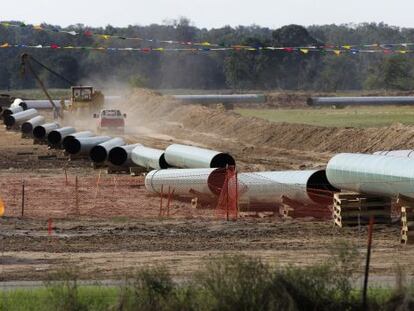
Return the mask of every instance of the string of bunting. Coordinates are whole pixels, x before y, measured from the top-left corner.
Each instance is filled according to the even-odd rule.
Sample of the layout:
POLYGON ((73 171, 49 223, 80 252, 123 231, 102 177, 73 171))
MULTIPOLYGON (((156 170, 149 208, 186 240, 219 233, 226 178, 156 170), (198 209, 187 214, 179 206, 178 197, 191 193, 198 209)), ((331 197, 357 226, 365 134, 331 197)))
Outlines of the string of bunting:
POLYGON ((85 50, 106 52, 121 51, 127 51, 147 53, 156 52, 209 52, 232 51, 280 51, 290 53, 308 54, 313 52, 328 53, 333 54, 338 56, 342 54, 349 54, 354 55, 362 53, 402 54, 414 53, 414 50, 400 49, 365 49, 345 48, 337 49, 321 47, 259 47, 257 48, 241 46, 235 46, 224 48, 201 47, 185 48, 172 48, 154 47, 156 48, 148 47, 139 48, 127 47, 107 47, 99 46, 101 47, 83 46, 61 46, 57 44, 43 45, 37 45, 15 44, 4 43, 0 45, 0 49, 14 48, 25 49, 40 49, 63 50, 85 50))
POLYGON ((206 41, 202 42, 151 39, 138 37, 125 37, 123 36, 95 33, 89 30, 76 31, 72 30, 62 30, 55 28, 46 28, 41 25, 33 25, 21 23, 0 22, 0 26, 6 27, 23 28, 27 28, 38 31, 43 31, 66 34, 73 36, 77 36, 94 37, 106 40, 114 39, 143 41, 153 44, 166 44, 192 46, 192 48, 172 48, 168 49, 162 48, 127 48, 87 47, 74 47, 70 46, 64 47, 60 47, 54 44, 47 46, 43 46, 13 45, 16 47, 53 48, 99 50, 118 50, 150 52, 151 51, 216 51, 241 50, 249 50, 253 51, 264 50, 270 50, 290 52, 298 51, 304 54, 311 52, 320 51, 332 52, 338 55, 342 53, 349 53, 353 54, 362 53, 376 53, 381 52, 387 54, 399 53, 401 54, 412 53, 409 47, 414 45, 414 43, 392 43, 382 44, 376 43, 372 44, 342 45, 328 45, 314 46, 292 47, 279 47, 269 46, 265 47, 259 46, 233 45, 228 46, 212 43, 206 41))

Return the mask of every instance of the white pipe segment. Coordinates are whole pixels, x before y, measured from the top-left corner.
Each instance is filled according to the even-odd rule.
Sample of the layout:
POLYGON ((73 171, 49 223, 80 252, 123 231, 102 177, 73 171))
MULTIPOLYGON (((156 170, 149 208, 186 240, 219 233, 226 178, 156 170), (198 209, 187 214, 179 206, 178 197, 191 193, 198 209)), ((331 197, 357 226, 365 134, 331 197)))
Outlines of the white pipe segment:
POLYGON ((62 145, 65 149, 66 147, 66 142, 74 138, 89 137, 95 136, 94 135, 94 133, 90 131, 82 131, 80 132, 76 132, 72 134, 65 136, 62 141, 62 145))
POLYGON ((59 123, 55 122, 51 122, 53 123, 48 123, 41 125, 36 126, 33 130, 33 136, 37 139, 43 140, 47 140, 47 137, 50 132, 60 127, 59 123))
POLYGON ((131 156, 131 161, 136 165, 148 169, 165 169, 169 167, 164 157, 164 151, 156 149, 150 148, 140 145, 132 149, 131 156))
POLYGON ((165 159, 169 166, 183 168, 216 168, 220 167, 233 166, 235 165, 235 161, 231 155, 217 151, 197 147, 178 144, 172 144, 166 148, 165 153, 165 159))
POLYGON ((24 111, 15 113, 10 115, 6 115, 4 118, 4 123, 8 128, 20 125, 26 121, 27 121, 39 115, 36 109, 29 109, 24 111))
POLYGON ((307 171, 275 171, 247 173, 241 173, 237 174, 239 191, 242 200, 254 203, 281 204, 284 197, 303 204, 314 205, 329 205, 333 204, 333 193, 339 190, 335 188, 327 181, 325 170, 309 170, 307 171))
POLYGON ((161 194, 161 187, 164 193, 167 193, 169 187, 171 192, 174 191, 174 194, 185 197, 193 197, 199 194, 207 195, 213 198, 219 195, 224 184, 226 171, 223 169, 166 169, 162 170, 153 170, 146 175, 145 182, 145 186, 148 191, 157 194, 161 194))
POLYGON ((112 165, 119 166, 135 165, 132 161, 131 157, 132 153, 132 150, 139 146, 143 146, 140 144, 134 144, 130 145, 120 146, 114 148, 110 150, 108 157, 108 160, 112 165))
POLYGON ((113 137, 105 136, 97 136, 93 137, 85 137, 75 138, 68 141, 66 146, 65 149, 66 152, 72 155, 89 155, 90 152, 93 147, 97 145, 107 141, 111 139, 113 137))
POLYGON ((106 161, 109 153, 113 148, 125 145, 125 143, 124 139, 117 137, 116 137, 97 145, 92 148, 89 155, 91 159, 94 163, 101 163, 106 161))
POLYGON ((72 134, 76 132, 76 129, 72 127, 66 126, 68 127, 64 127, 57 129, 53 130, 48 134, 47 138, 49 145, 54 146, 60 145, 65 137, 72 134))
POLYGON ((364 154, 355 154, 343 153, 335 156, 328 162, 326 172, 329 182, 338 189, 385 196, 394 197, 401 195, 414 198, 414 162, 411 158, 364 154))
POLYGON ((21 129, 22 133, 28 135, 32 136, 33 134, 33 130, 36 126, 41 125, 45 123, 45 119, 44 117, 39 115, 27 121, 22 124, 21 129))

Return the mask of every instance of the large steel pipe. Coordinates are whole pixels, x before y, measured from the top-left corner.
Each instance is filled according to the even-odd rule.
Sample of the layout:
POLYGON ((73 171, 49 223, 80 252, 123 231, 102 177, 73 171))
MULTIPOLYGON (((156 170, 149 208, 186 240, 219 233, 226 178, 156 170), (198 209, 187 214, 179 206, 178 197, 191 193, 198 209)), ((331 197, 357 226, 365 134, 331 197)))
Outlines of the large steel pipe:
POLYGON ((3 111, 3 115, 2 113, 3 119, 7 116, 10 115, 20 112, 24 111, 23 110, 23 108, 19 106, 14 107, 10 106, 9 108, 5 108, 3 111))
POLYGON ((51 122, 53 123, 48 123, 41 125, 36 126, 33 130, 33 135, 36 139, 41 140, 47 140, 47 137, 50 132, 60 127, 59 123, 55 122, 51 122))
POLYGON ((63 128, 56 129, 51 131, 47 136, 48 144, 52 146, 57 146, 61 144, 63 139, 67 136, 76 132, 76 129, 72 127, 61 127, 63 128))
POLYGON ((408 158, 377 155, 343 153, 333 157, 328 163, 326 171, 329 182, 335 187, 344 190, 394 197, 400 194, 414 199, 414 161, 408 158))
POLYGON ((169 167, 169 166, 165 160, 164 151, 156 149, 145 147, 141 145, 134 148, 131 153, 131 161, 136 165, 148 169, 165 169, 169 167))
POLYGON ((22 109, 24 109, 20 104, 24 102, 22 99, 18 98, 16 98, 10 106, 10 107, 14 108, 18 107, 22 107, 22 109))
POLYGON ((63 148, 66 148, 67 142, 70 140, 75 138, 90 137, 94 136, 94 133, 90 131, 83 131, 79 132, 76 132, 72 134, 68 135, 67 136, 63 138, 62 143, 63 148))
POLYGON ((154 170, 148 173, 145 179, 145 186, 148 191, 156 194, 167 193, 168 189, 176 195, 187 197, 193 197, 199 194, 206 195, 213 198, 218 196, 221 192, 225 179, 226 173, 226 169, 169 169, 165 170, 154 170))
POLYGON ((376 155, 393 156, 396 157, 403 157, 414 158, 414 150, 394 150, 392 151, 378 151, 373 154, 376 155))
POLYGON ((108 159, 108 155, 109 153, 113 148, 125 145, 125 143, 124 139, 117 137, 109 140, 103 143, 97 145, 92 148, 89 155, 90 155, 91 160, 95 163, 100 163, 104 162, 108 159))
POLYGON ((312 97, 307 100, 307 104, 311 106, 337 106, 360 105, 414 105, 414 96, 382 96, 380 97, 312 97))
POLYGON ((37 110, 35 109, 29 109, 24 111, 5 116, 4 119, 4 124, 8 127, 18 126, 24 122, 29 120, 37 116, 38 114, 37 110))
POLYGON ((45 118, 42 116, 37 116, 27 121, 22 124, 21 129, 22 133, 26 135, 33 135, 33 131, 36 126, 41 125, 45 123, 45 118))
POLYGON ((325 206, 333 204, 333 193, 340 191, 332 186, 329 182, 326 176, 325 170, 311 170, 307 171, 284 171, 245 173, 238 174, 239 192, 243 201, 247 201, 251 203, 270 204, 282 204, 284 198, 303 204, 312 205, 321 205, 325 206))
POLYGON ((173 144, 166 148, 165 153, 165 159, 168 165, 175 167, 186 168, 223 168, 227 166, 235 166, 235 161, 233 157, 229 154, 197 147, 177 144, 173 144))
MULTIPOLYGON (((36 109, 52 109, 53 107, 49 100, 26 100, 19 103, 19 104, 24 110, 33 108, 36 109)), ((53 100, 54 103, 57 108, 61 108, 61 105, 60 100, 53 100)), ((69 102, 70 101, 65 101, 65 104, 68 104, 69 102)))
POLYGON ((107 141, 111 139, 111 137, 107 136, 97 136, 93 137, 85 137, 75 138, 68 141, 67 142, 65 149, 66 152, 72 155, 89 155, 89 153, 93 147, 97 145, 107 141))
POLYGON ((110 150, 108 157, 108 161, 113 165, 118 166, 123 166, 132 165, 133 163, 131 158, 132 150, 139 146, 143 146, 140 144, 134 144, 130 145, 120 146, 114 148, 110 150))
POLYGON ((229 95, 211 94, 206 95, 173 95, 172 98, 180 101, 186 103, 214 104, 221 103, 263 103, 267 100, 263 94, 233 94, 229 95))

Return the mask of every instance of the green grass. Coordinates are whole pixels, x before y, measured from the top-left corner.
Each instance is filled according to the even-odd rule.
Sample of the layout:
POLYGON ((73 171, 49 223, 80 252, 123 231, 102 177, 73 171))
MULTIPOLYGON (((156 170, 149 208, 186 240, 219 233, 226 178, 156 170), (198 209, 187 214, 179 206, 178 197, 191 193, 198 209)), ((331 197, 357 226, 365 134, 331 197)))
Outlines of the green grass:
POLYGON ((114 287, 86 286, 80 286, 76 288, 76 298, 72 297, 67 289, 55 285, 54 287, 45 287, 30 289, 23 289, 0 292, 0 310, 15 311, 38 311, 61 310, 109 310, 117 303, 120 291, 120 288, 114 287))
POLYGON ((281 122, 306 124, 330 127, 360 127, 358 128, 388 126, 395 123, 400 123, 410 125, 414 125, 414 107, 402 106, 398 107, 394 106, 382 106, 380 107, 358 107, 360 108, 348 107, 341 109, 322 108, 294 109, 236 109, 237 112, 244 116, 256 117, 268 120, 274 122, 281 122))
MULTIPOLYGON (((117 287, 87 286, 79 286, 79 270, 70 266, 61 271, 49 276, 50 281, 45 282, 45 287, 28 290, 0 291, 0 310, 22 311, 31 310, 41 311, 52 310, 70 311, 105 310, 133 311, 138 310, 160 311, 197 310, 209 311, 220 310, 226 311, 241 310, 290 310, 295 311, 318 310, 322 311, 338 310, 363 310, 361 302, 361 291, 355 282, 355 272, 360 266, 362 258, 355 246, 338 242, 338 248, 332 251, 332 256, 324 264, 308 267, 272 267, 252 257, 239 256, 212 258, 203 269, 191 276, 188 280, 177 282, 166 268, 160 267, 142 268, 126 276, 124 284, 117 287)), ((414 288, 401 286, 398 288, 370 288, 369 293, 367 310, 410 310, 414 304, 414 288)))

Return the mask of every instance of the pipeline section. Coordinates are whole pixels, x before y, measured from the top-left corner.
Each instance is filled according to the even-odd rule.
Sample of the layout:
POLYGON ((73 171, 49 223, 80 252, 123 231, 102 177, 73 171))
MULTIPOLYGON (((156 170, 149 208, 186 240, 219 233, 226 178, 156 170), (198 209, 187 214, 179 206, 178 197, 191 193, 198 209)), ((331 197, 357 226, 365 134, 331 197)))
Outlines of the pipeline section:
POLYGON ((4 124, 5 124, 7 128, 16 127, 17 127, 26 121, 27 121, 39 115, 36 109, 29 109, 27 110, 8 115, 4 117, 4 124))
POLYGON ((65 150, 68 154, 73 155, 89 155, 90 152, 92 148, 111 139, 111 137, 107 136, 97 136, 93 137, 84 137, 74 138, 68 141, 66 145, 65 150))
POLYGON ((131 160, 134 165, 148 169, 165 169, 169 167, 169 164, 165 160, 164 151, 143 146, 139 145, 132 150, 131 155, 131 160))
POLYGON ((132 144, 130 145, 119 146, 110 150, 108 157, 108 160, 112 165, 117 166, 135 166, 133 162, 131 157, 133 149, 134 149, 139 146, 144 146, 140 144, 132 144))
POLYGON ((85 137, 90 137, 94 136, 94 133, 90 131, 83 131, 79 132, 76 132, 72 134, 68 135, 67 136, 63 138, 62 143, 63 148, 65 149, 67 144, 67 141, 72 140, 70 139, 85 137))
POLYGON ((172 98, 176 100, 180 101, 184 103, 195 104, 214 104, 223 103, 221 104, 231 103, 235 104, 240 103, 265 103, 266 99, 265 95, 261 94, 233 94, 229 95, 211 94, 206 95, 173 95, 172 98))
POLYGON ((235 160, 230 154, 212 150, 205 149, 197 147, 178 144, 173 144, 166 148, 165 153, 165 159, 169 166, 183 168, 223 168, 229 166, 235 166, 235 160))
POLYGON ((39 140, 47 140, 47 137, 50 132, 56 129, 60 128, 60 127, 59 123, 55 122, 51 122, 53 123, 48 123, 41 125, 36 126, 33 130, 33 137, 39 140))
POLYGON ((225 181, 226 171, 223 169, 166 169, 162 170, 153 170, 146 175, 145 182, 145 186, 148 191, 154 194, 167 193, 168 189, 176 195, 184 197, 193 197, 198 194, 201 194, 213 198, 217 197, 220 193, 225 181))
POLYGON ((400 195, 406 196, 410 198, 414 198, 414 161, 409 158, 378 155, 341 153, 335 156, 328 162, 326 172, 328 180, 333 186, 342 190, 352 191, 362 193, 393 197, 400 195))
POLYGON ((53 130, 48 134, 47 139, 49 145, 52 146, 60 146, 62 142, 65 137, 76 132, 76 129, 68 126, 69 127, 61 127, 63 128, 53 130))
POLYGON ((45 119, 44 117, 39 115, 23 123, 21 127, 22 134, 29 136, 33 136, 33 131, 35 127, 41 125, 45 123, 45 119))
POLYGON ((100 163, 104 162, 108 159, 108 155, 109 153, 113 148, 125 145, 125 143, 124 139, 117 137, 116 137, 97 145, 92 148, 89 155, 91 159, 94 163, 100 163))
POLYGON ((307 103, 310 106, 334 106, 373 105, 414 105, 414 96, 379 96, 377 97, 314 97, 308 98, 307 103))
POLYGON ((240 196, 241 201, 260 204, 280 204, 284 203, 284 199, 288 199, 296 202, 300 204, 326 206, 333 204, 333 194, 340 191, 332 186, 329 182, 326 176, 325 170, 313 170, 301 171, 276 171, 245 173, 239 173, 237 177, 240 196))

